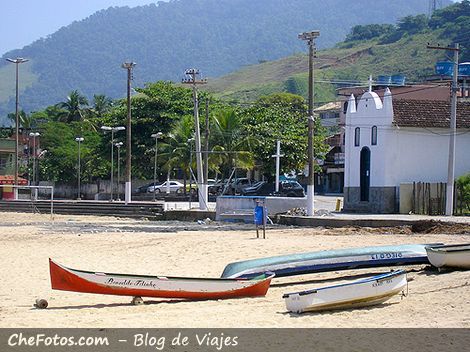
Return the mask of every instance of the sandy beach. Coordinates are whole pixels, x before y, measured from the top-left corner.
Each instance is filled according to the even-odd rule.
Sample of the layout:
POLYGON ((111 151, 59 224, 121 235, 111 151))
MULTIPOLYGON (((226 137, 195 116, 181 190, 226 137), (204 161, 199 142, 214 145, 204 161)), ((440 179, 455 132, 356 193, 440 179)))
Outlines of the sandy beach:
POLYGON ((226 264, 235 261, 284 254, 364 246, 431 242, 457 243, 470 242, 470 231, 468 227, 456 233, 414 233, 408 228, 343 228, 337 229, 278 227, 268 228, 267 239, 256 239, 254 225, 178 223, 155 222, 107 217, 57 216, 51 221, 49 215, 13 213, 0 213, 0 251, 4 272, 0 289, 0 328, 21 327, 107 327, 111 328, 202 327, 411 327, 470 327, 470 271, 452 271, 441 273, 426 266, 405 266, 409 273, 409 295, 402 299, 398 296, 379 306, 363 309, 296 315, 287 312, 281 294, 354 279, 368 273, 388 272, 391 268, 379 268, 306 275, 296 277, 275 279, 266 297, 194 302, 147 299, 145 305, 135 306, 130 304, 131 297, 106 296, 51 290, 48 269, 48 257, 71 268, 95 271, 153 275, 219 277, 226 264), (43 311, 32 306, 36 298, 48 299, 49 307, 43 311))

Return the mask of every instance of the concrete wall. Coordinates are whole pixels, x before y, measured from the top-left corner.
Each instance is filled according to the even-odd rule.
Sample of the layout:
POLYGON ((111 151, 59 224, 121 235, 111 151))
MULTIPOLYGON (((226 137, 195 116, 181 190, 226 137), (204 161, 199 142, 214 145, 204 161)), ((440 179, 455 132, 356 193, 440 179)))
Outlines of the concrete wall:
POLYGON ((344 189, 344 205, 343 210, 344 212, 367 213, 380 213, 387 214, 396 213, 397 211, 396 187, 371 187, 369 193, 369 201, 367 202, 360 201, 360 187, 348 187, 344 189))
POLYGON ((293 208, 302 207, 306 207, 306 198, 286 197, 262 197, 228 196, 217 197, 216 210, 216 220, 239 220, 247 222, 253 222, 254 216, 254 209, 257 204, 257 201, 264 201, 269 215, 284 213, 293 208))
MULTIPOLYGON (((429 194, 423 195, 424 190, 421 184, 421 192, 418 192, 418 186, 416 185, 415 205, 421 209, 414 209, 415 213, 419 213, 423 208, 435 213, 438 208, 443 208, 440 210, 444 212, 446 200, 446 183, 429 183, 429 194), (432 204, 428 204, 430 200, 432 204)), ((413 211, 413 183, 401 183, 399 190, 399 214, 408 214, 413 211)))

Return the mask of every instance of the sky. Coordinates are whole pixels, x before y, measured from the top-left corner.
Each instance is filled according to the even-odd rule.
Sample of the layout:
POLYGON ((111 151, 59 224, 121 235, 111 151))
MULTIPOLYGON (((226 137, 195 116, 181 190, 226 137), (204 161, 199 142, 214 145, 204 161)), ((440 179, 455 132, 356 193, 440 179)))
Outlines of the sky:
POLYGON ((126 6, 133 7, 157 2, 162 0, 21 0, 17 1, 9 0, 1 0, 0 5, 0 31, 1 35, 0 48, 0 56, 13 49, 18 49, 23 47, 42 37, 45 37, 53 33, 62 27, 68 25, 74 21, 81 20, 102 9, 106 9, 113 6, 126 6))
POLYGON ((157 2, 162 0, 20 0, 16 1, 10 0, 1 0, 0 9, 0 31, 1 35, 0 48, 0 56, 10 50, 21 48, 42 37, 45 37, 53 33, 62 27, 66 26, 75 21, 81 20, 102 9, 106 9, 112 6, 126 6, 133 7, 157 2))

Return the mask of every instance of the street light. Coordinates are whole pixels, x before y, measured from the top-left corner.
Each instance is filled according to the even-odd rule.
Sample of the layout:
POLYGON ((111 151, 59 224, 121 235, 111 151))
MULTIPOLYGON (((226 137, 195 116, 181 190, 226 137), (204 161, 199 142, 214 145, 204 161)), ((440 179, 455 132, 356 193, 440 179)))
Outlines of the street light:
POLYGON ((157 150, 158 142, 158 138, 161 138, 163 135, 162 131, 157 133, 151 135, 151 137, 155 139, 155 148, 154 167, 154 171, 153 188, 154 192, 153 193, 153 201, 157 200, 156 199, 156 188, 157 170, 157 155, 158 151, 157 150))
POLYGON ((131 90, 132 70, 136 64, 135 62, 124 62, 121 67, 127 70, 127 128, 126 151, 126 173, 125 196, 125 203, 128 204, 131 200, 131 90))
POLYGON ((120 148, 122 147, 123 143, 124 142, 118 142, 114 144, 116 145, 114 146, 118 149, 117 166, 118 164, 117 177, 117 182, 118 188, 117 186, 118 192, 117 190, 118 195, 118 199, 116 200, 120 201, 120 186, 119 188, 120 182, 120 148))
POLYGON ((112 127, 108 126, 101 126, 101 129, 105 131, 111 131, 111 181, 111 186, 110 199, 112 202, 113 198, 113 191, 114 185, 113 174, 114 172, 113 167, 114 157, 113 153, 114 149, 114 132, 125 130, 125 127, 121 126, 112 127))
POLYGON ((199 74, 199 70, 194 68, 185 70, 186 78, 182 80, 182 84, 188 84, 192 86, 193 94, 194 109, 195 129, 195 142, 196 162, 197 180, 199 200, 199 210, 207 210, 208 193, 207 192, 207 180, 204 180, 202 160, 199 120, 197 85, 206 84, 208 80, 196 78, 199 74))
POLYGON ((193 146, 193 142, 196 140, 193 138, 191 138, 187 140, 187 144, 188 143, 190 148, 189 163, 189 180, 190 184, 189 191, 190 189, 189 200, 189 209, 193 208, 192 207, 192 158, 193 146))
POLYGON ((30 131, 29 136, 33 138, 33 150, 32 152, 33 156, 32 181, 33 185, 36 185, 36 159, 37 155, 36 144, 36 138, 40 136, 40 133, 38 132, 31 132, 30 131))
POLYGON ((75 140, 78 144, 78 166, 77 170, 78 174, 77 175, 78 185, 78 189, 77 200, 81 200, 81 147, 80 149, 81 144, 84 140, 84 138, 82 137, 76 137, 75 140))
MULTIPOLYGON (((15 147, 15 159, 14 178, 14 182, 15 186, 18 186, 18 180, 19 158, 19 64, 29 61, 28 59, 20 58, 13 59, 7 58, 6 61, 16 64, 16 93, 15 116, 15 131, 16 135, 15 140, 16 140, 15 147)), ((17 199, 17 188, 15 188, 15 199, 17 199)))
POLYGON ((314 144, 314 117, 313 112, 314 90, 314 77, 313 75, 314 71, 313 60, 315 53, 315 38, 319 37, 321 31, 315 30, 316 31, 305 32, 298 35, 298 39, 306 41, 309 48, 309 75, 308 94, 309 98, 308 103, 308 162, 309 170, 307 188, 307 216, 314 216, 314 144))

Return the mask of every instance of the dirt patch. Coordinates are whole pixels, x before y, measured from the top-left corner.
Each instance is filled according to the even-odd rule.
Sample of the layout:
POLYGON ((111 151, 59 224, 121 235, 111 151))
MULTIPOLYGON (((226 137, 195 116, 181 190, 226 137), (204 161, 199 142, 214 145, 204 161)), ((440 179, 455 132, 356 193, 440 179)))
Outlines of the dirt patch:
POLYGON ((411 230, 413 233, 436 234, 470 234, 470 224, 451 223, 431 220, 429 221, 420 221, 416 223, 411 226, 411 230))

